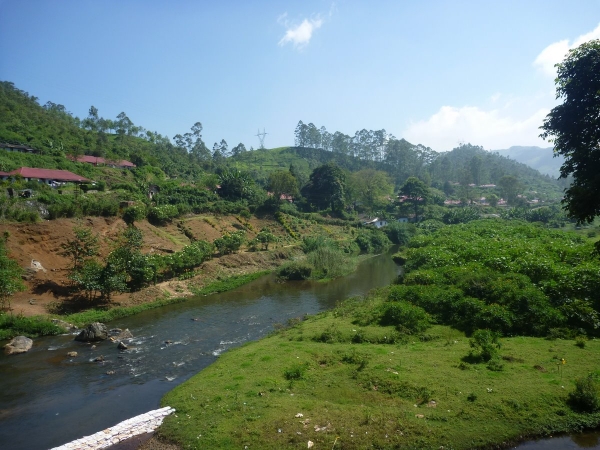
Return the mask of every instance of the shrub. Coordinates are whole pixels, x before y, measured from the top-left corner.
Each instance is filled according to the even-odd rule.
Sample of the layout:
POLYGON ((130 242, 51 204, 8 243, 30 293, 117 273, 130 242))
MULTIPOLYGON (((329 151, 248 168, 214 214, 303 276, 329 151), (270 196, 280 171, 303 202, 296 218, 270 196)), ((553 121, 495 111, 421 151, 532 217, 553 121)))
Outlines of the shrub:
POLYGON ((310 278, 312 271, 312 267, 309 263, 304 260, 300 261, 290 261, 282 265, 277 271, 277 276, 283 279, 292 280, 304 280, 310 278))
POLYGON ((148 212, 148 221, 156 225, 162 225, 170 221, 179 215, 179 212, 176 206, 172 205, 163 205, 150 208, 148 212))
POLYGON ((146 210, 145 206, 139 205, 135 205, 129 207, 124 210, 122 218, 129 225, 144 219, 146 216, 146 210))
POLYGON ((598 393, 598 388, 597 383, 592 376, 589 376, 584 378, 580 378, 575 381, 575 387, 574 391, 570 392, 568 398, 568 403, 570 404, 571 408, 577 411, 591 413, 600 410, 600 397, 598 393))
POLYGON ((392 243, 400 245, 406 245, 414 233, 414 226, 404 223, 396 222, 392 222, 382 228, 384 232, 392 243))
POLYGON ((307 368, 306 364, 300 364, 298 363, 284 370, 284 376, 286 380, 298 380, 303 378, 307 368))
POLYGON ((386 326, 393 325, 400 331, 411 333, 417 333, 422 332, 429 328, 431 324, 430 317, 423 308, 414 305, 404 301, 399 302, 384 304, 380 322, 380 324, 386 326))
POLYGON ((470 346, 473 350, 471 351, 469 356, 487 362, 498 357, 500 345, 499 340, 499 335, 489 330, 476 330, 473 334, 469 342, 470 346))
POLYGON ((230 233, 225 233, 222 237, 215 240, 214 243, 215 246, 221 254, 228 254, 237 251, 245 241, 245 231, 237 231, 230 233))

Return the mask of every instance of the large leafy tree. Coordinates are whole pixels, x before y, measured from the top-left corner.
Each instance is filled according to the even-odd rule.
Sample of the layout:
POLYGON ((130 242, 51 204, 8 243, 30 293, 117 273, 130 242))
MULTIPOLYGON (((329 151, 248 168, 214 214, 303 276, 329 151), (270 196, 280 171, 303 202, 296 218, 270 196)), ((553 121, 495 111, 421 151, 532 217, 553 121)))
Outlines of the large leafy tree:
POLYGON ((564 206, 570 216, 581 222, 591 222, 595 216, 600 215, 600 160, 600 40, 592 40, 570 51, 565 60, 557 65, 556 92, 557 99, 563 99, 563 103, 552 109, 545 119, 541 128, 543 132, 540 136, 553 142, 555 154, 564 156, 565 160, 561 168, 561 178, 573 177, 571 186, 565 191, 564 206))
POLYGON ((309 203, 320 209, 324 209, 331 208, 332 211, 339 212, 344 208, 344 201, 346 185, 346 178, 344 173, 338 166, 333 163, 329 163, 322 166, 315 168, 311 174, 307 185, 303 188, 302 193, 307 199, 309 203))
POLYGON ((415 215, 415 219, 418 220, 419 213, 426 204, 429 197, 429 188, 419 179, 415 177, 409 177, 403 186, 401 187, 400 192, 404 204, 411 205, 415 215))
POLYGON ((349 185, 352 197, 354 199, 362 202, 366 209, 370 211, 387 195, 392 194, 393 190, 393 186, 389 179, 388 173, 371 169, 364 169, 357 172, 352 173, 349 178, 349 185))

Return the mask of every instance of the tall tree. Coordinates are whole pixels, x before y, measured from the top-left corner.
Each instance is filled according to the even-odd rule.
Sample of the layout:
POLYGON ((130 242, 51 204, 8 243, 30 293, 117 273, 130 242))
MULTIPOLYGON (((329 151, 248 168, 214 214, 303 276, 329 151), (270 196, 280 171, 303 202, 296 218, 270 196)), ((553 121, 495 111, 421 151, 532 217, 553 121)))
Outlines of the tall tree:
POLYGON ((566 190, 563 204, 568 214, 580 222, 590 222, 600 214, 600 144, 600 40, 591 40, 570 51, 565 60, 557 65, 556 98, 563 99, 563 103, 553 108, 543 121, 541 137, 553 143, 555 154, 564 156, 565 160, 560 170, 562 179, 572 175, 573 179, 571 186, 566 190))
POLYGON ((418 220, 419 213, 426 204, 429 196, 429 189, 422 181, 415 177, 409 177, 400 190, 400 193, 404 198, 402 203, 412 205, 415 216, 415 220, 418 220))
POLYGON ((344 172, 338 166, 333 163, 329 163, 322 166, 315 168, 311 174, 308 182, 304 187, 302 191, 303 195, 307 198, 308 202, 319 209, 324 209, 331 208, 332 211, 337 212, 343 211, 346 185, 346 180, 344 172))

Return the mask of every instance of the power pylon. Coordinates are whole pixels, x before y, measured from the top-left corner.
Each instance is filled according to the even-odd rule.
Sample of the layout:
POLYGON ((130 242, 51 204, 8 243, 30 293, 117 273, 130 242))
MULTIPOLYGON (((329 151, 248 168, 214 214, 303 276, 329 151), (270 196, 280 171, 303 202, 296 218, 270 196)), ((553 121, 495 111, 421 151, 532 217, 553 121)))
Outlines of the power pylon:
POLYGON ((265 149, 264 143, 265 137, 268 133, 265 132, 264 127, 262 134, 259 129, 256 136, 259 138, 260 146, 259 148, 261 149, 265 149))

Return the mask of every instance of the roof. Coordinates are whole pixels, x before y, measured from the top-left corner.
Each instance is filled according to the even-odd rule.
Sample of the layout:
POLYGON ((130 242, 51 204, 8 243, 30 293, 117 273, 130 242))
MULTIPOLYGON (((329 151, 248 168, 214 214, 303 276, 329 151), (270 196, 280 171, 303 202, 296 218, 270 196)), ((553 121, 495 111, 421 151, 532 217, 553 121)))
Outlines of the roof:
POLYGON ((32 152, 36 152, 37 150, 32 148, 28 146, 17 144, 4 143, 0 143, 0 148, 8 148, 24 150, 32 152))
POLYGON ((19 175, 25 178, 50 179, 59 181, 82 182, 86 182, 90 180, 66 170, 45 169, 22 167, 9 173, 9 175, 19 175))
POLYGON ((120 167, 136 167, 136 165, 126 160, 114 161, 116 160, 109 160, 102 157, 98 157, 89 155, 83 155, 71 159, 75 159, 77 162, 90 163, 95 165, 100 164, 114 165, 120 167))

